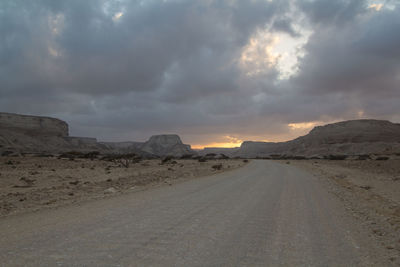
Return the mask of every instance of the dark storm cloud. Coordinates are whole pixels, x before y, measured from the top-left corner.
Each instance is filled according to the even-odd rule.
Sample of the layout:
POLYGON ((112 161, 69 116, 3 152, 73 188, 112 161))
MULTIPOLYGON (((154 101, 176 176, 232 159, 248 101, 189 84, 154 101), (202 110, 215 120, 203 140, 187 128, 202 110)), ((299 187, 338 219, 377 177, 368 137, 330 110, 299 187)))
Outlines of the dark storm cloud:
MULTIPOLYGON (((371 10, 365 10, 364 15, 346 27, 342 27, 340 23, 333 23, 315 31, 305 47, 307 55, 302 59, 299 75, 292 80, 292 86, 305 95, 314 95, 329 103, 330 98, 343 96, 343 101, 337 102, 336 114, 347 112, 349 108, 343 109, 344 102, 366 112, 380 109, 379 114, 389 116, 396 114, 391 106, 393 98, 400 100, 400 54, 399 50, 400 44, 400 35, 398 31, 400 24, 400 11, 398 6, 391 10, 384 9, 379 11, 371 10), (386 105, 380 104, 388 100, 386 105), (388 113, 383 112, 386 108, 388 113)), ((378 114, 372 111, 371 115, 378 114)), ((320 110, 324 109, 322 104, 320 110)))
POLYGON ((333 1, 329 0, 306 0, 304 1, 299 1, 299 6, 301 9, 315 26, 322 24, 322 26, 330 25, 334 24, 341 25, 355 20, 359 14, 365 12, 366 6, 367 5, 365 0, 337 0, 333 1))
POLYGON ((258 136, 288 132, 287 123, 297 122, 354 118, 360 110, 371 117, 395 118, 399 111, 400 57, 400 9, 394 2, 378 11, 368 8, 369 2, 344 0, 336 1, 241 1, 225 0, 189 1, 77 1, 36 1, 12 0, 0 2, 0 109, 4 111, 55 116, 69 121, 73 134, 95 136, 105 139, 144 139, 150 134, 173 132, 188 136, 187 141, 195 143, 207 139, 207 135, 215 137, 225 135, 258 136), (305 32, 312 32, 303 49, 305 55, 299 58, 299 72, 289 79, 279 80, 279 67, 275 64, 266 65, 264 71, 256 75, 247 75, 240 63, 243 50, 260 30, 273 34, 284 33, 295 39, 302 38, 305 32))

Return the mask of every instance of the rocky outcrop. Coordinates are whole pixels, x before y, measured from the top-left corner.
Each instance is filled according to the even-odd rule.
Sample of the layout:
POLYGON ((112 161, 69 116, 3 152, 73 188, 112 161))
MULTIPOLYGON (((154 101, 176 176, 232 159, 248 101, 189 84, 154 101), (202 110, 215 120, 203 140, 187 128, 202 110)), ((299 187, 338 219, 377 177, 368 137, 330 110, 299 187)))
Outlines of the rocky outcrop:
POLYGON ((106 148, 99 144, 95 138, 77 137, 70 137, 68 131, 68 124, 61 120, 55 118, 23 115, 8 113, 0 113, 0 152, 9 151, 20 153, 40 153, 42 152, 55 153, 72 150, 81 150, 85 151, 96 150, 102 150, 106 148))
POLYGON ((250 142, 252 141, 243 142, 239 150, 235 155, 243 157, 270 157, 274 155, 321 157, 329 155, 351 155, 374 154, 391 154, 400 153, 400 124, 392 123, 388 121, 378 120, 351 120, 315 127, 309 134, 287 142, 274 143, 262 142, 250 142))
POLYGON ((68 124, 61 120, 53 118, 37 116, 21 115, 9 113, 0 113, 0 129, 2 130, 23 132, 32 136, 43 136, 41 135, 50 136, 55 136, 64 137, 68 136, 68 124))
POLYGON ((140 149, 146 152, 159 156, 165 156, 169 155, 173 156, 178 157, 191 154, 192 156, 196 152, 191 149, 190 145, 183 144, 179 136, 175 134, 169 134, 167 135, 155 135, 150 137, 150 139, 141 146, 140 145, 140 149))

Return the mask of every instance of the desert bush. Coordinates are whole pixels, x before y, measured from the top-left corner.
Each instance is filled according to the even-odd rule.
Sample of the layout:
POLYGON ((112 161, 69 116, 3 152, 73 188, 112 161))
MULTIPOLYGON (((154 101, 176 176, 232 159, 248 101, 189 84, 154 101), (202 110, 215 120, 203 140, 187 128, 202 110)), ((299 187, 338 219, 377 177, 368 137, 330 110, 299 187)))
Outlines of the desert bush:
POLYGON ((62 158, 73 159, 83 156, 83 153, 82 152, 74 151, 68 151, 70 152, 66 152, 59 155, 58 158, 60 159, 62 158))
POLYGON ((223 164, 215 164, 217 165, 213 165, 212 168, 215 170, 221 170, 223 166, 221 165, 223 164))
POLYGON ((303 160, 308 159, 304 156, 285 156, 284 159, 297 160, 303 160))
POLYGON ((360 188, 367 190, 370 190, 372 187, 368 185, 364 186, 360 186, 360 188))
POLYGON ((357 160, 364 160, 371 159, 371 157, 369 155, 365 154, 363 155, 358 155, 357 160))
POLYGON ((101 160, 110 161, 119 164, 124 167, 128 168, 131 162, 132 163, 139 163, 142 159, 142 158, 134 153, 130 153, 128 154, 112 154, 106 155, 101 158, 101 160))
POLYGON ((207 159, 203 157, 202 157, 198 159, 198 162, 207 162, 207 159))
POLYGON ((100 154, 100 152, 98 151, 93 151, 86 153, 83 155, 82 154, 82 158, 85 158, 93 160, 93 159, 97 158, 100 154))
POLYGON ((51 154, 39 153, 41 154, 36 154, 35 157, 40 157, 38 158, 45 157, 51 157, 55 156, 51 154))
POLYGON ((390 158, 385 156, 381 156, 379 157, 378 157, 374 160, 387 160, 390 158))
POLYGON ((4 150, 1 154, 1 156, 8 156, 14 153, 13 151, 7 150, 5 152, 4 150))
POLYGON ((165 164, 168 163, 174 159, 173 156, 169 155, 165 157, 161 160, 161 164, 165 164))
POLYGON ((194 156, 190 154, 187 154, 183 155, 179 158, 182 159, 192 159, 193 157, 194 156))
POLYGON ((244 159, 243 162, 245 163, 250 162, 246 159, 244 159))
POLYGON ((349 156, 345 155, 328 155, 323 157, 326 159, 331 160, 344 160, 349 156))
POLYGON ((228 159, 231 158, 225 155, 225 154, 221 153, 220 155, 220 159, 228 159))

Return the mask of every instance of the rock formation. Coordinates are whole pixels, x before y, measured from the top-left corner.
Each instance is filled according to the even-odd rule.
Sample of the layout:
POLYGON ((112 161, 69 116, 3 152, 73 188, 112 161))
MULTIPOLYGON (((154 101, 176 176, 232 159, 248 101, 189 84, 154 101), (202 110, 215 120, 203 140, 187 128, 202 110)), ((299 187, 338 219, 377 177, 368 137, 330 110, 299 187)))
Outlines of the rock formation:
POLYGON ((37 116, 21 115, 9 113, 0 113, 0 130, 16 131, 23 132, 32 136, 37 135, 55 136, 64 137, 68 136, 68 124, 61 120, 53 118, 37 116))
POLYGON ((27 153, 32 153, 47 152, 51 153, 72 150, 87 150, 85 151, 105 149, 97 142, 96 138, 73 137, 69 137, 68 124, 61 120, 48 117, 23 115, 8 113, 0 113, 0 152, 9 151, 27 153))
POLYGON ((350 120, 316 127, 306 135, 287 142, 272 143, 264 142, 243 142, 240 148, 234 155, 245 157, 266 157, 277 154, 281 155, 294 156, 319 157, 330 155, 352 155, 375 154, 389 154, 400 153, 400 124, 392 123, 388 121, 378 120, 350 120))
MULTIPOLYGON (((199 155, 214 154, 222 154, 232 157, 245 157, 249 158, 262 157, 324 157, 332 155, 360 155, 373 154, 377 155, 400 154, 400 124, 393 123, 381 120, 351 120, 315 127, 310 133, 290 141, 274 143, 245 141, 240 148, 209 148, 199 151, 199 155)), ((177 157, 197 154, 189 145, 183 144, 179 136, 174 134, 166 135, 154 135, 146 142, 99 142, 94 138, 69 136, 67 123, 58 119, 46 117, 22 115, 7 113, 0 113, 0 155, 5 152, 30 153, 38 153, 43 152, 56 153, 75 150, 80 151, 98 151, 106 153, 134 153, 144 157, 151 158, 155 156, 161 157, 169 155, 177 157)))
POLYGON ((184 155, 195 154, 195 152, 191 149, 190 145, 183 144, 179 136, 174 134, 169 134, 167 135, 155 135, 150 137, 150 139, 141 146, 140 145, 140 149, 146 152, 159 156, 165 156, 169 155, 179 157, 184 155))

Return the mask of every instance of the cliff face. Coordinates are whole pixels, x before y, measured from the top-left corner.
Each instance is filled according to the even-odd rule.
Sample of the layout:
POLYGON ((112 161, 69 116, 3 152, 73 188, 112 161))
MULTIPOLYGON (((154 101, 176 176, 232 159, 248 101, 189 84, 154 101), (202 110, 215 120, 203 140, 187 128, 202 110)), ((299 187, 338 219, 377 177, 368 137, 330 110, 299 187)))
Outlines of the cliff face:
POLYGON ((140 149, 146 152, 159 156, 167 156, 165 155, 180 156, 190 154, 195 154, 195 152, 191 149, 190 145, 183 144, 179 136, 174 134, 170 135, 155 135, 150 137, 150 139, 141 146, 140 149))
POLYGON ((392 123, 388 121, 380 120, 353 120, 349 121, 346 121, 315 127, 307 136, 297 138, 302 142, 309 144, 331 144, 354 143, 376 142, 399 143, 400 141, 400 124, 392 123))
POLYGON ((388 121, 376 120, 351 120, 315 127, 309 134, 287 142, 273 143, 244 141, 236 155, 244 157, 263 157, 270 156, 274 154, 286 155, 319 156, 341 154, 350 155, 373 154, 392 154, 400 152, 400 124, 392 123, 388 121))
POLYGON ((100 150, 105 149, 97 141, 95 138, 74 137, 69 137, 68 130, 68 124, 61 120, 55 118, 23 115, 7 113, 0 113, 0 151, 11 151, 25 153, 32 153, 45 152, 54 153, 72 150, 100 150))
POLYGON ((64 137, 68 136, 68 124, 61 120, 53 118, 47 117, 36 116, 22 115, 7 113, 0 113, 0 129, 3 130, 19 131, 32 136, 37 135, 57 136, 64 137))

